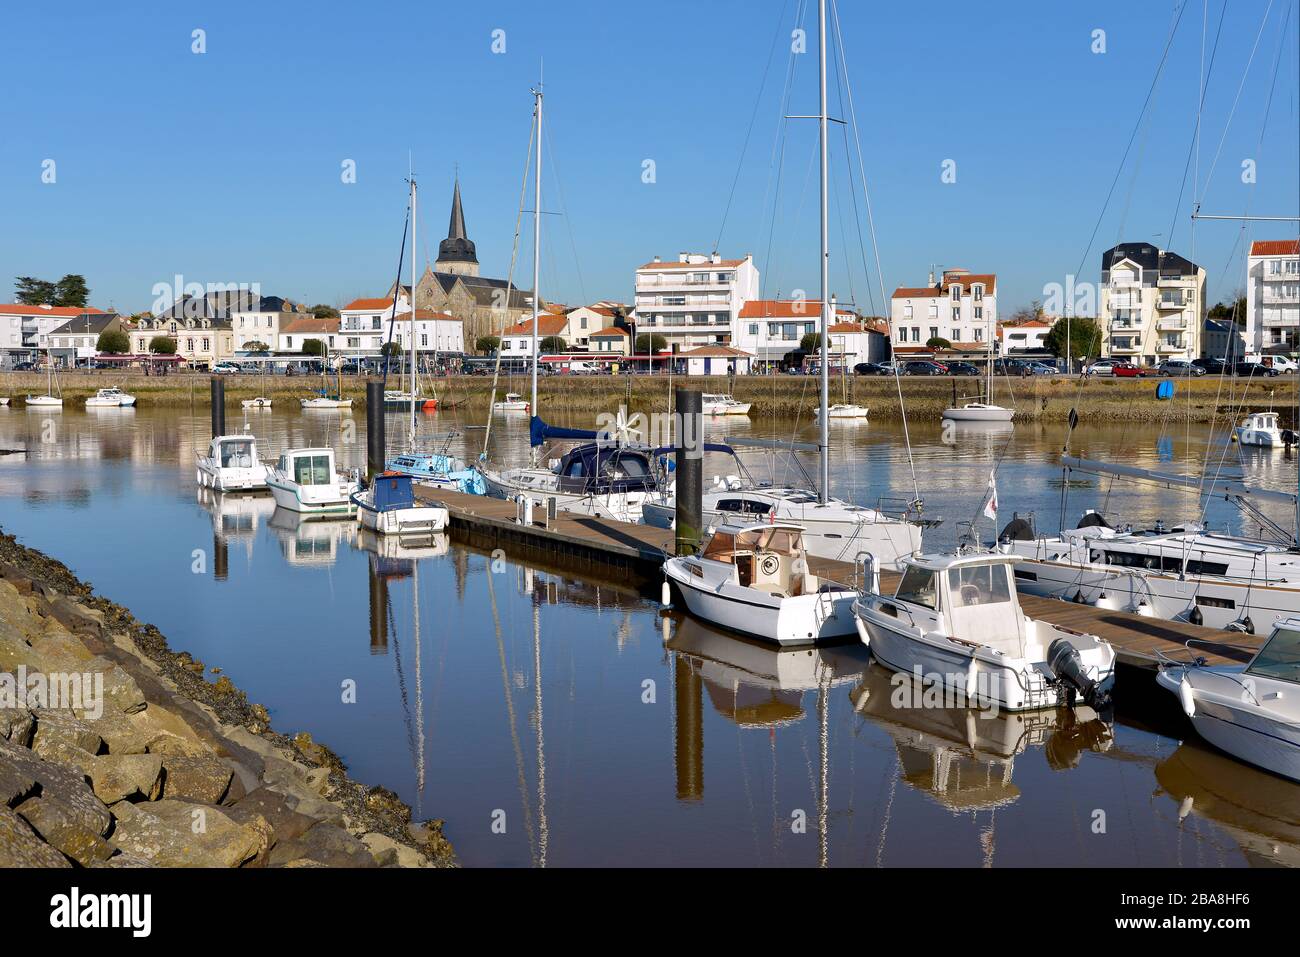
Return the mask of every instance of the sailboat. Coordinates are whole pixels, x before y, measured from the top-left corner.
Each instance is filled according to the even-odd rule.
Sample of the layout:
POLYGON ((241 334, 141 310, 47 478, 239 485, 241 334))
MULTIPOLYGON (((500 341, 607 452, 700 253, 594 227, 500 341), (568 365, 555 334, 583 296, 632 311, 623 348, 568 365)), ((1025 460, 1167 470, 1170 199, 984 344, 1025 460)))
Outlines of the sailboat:
POLYGON ((954 404, 943 412, 942 419, 957 422, 1002 423, 1010 422, 1014 415, 1014 410, 991 403, 994 360, 994 340, 993 309, 988 309, 988 324, 985 387, 983 396, 958 405, 955 393, 956 385, 954 380, 954 404))
POLYGON ((301 407, 305 410, 317 410, 348 409, 352 408, 352 398, 343 398, 341 386, 341 369, 336 369, 336 383, 334 392, 329 391, 327 374, 329 354, 328 344, 325 344, 322 360, 322 386, 314 397, 300 399, 301 407))
MULTIPOLYGON (((841 353, 840 372, 842 397, 841 401, 830 405, 826 417, 833 420, 862 420, 868 418, 869 408, 849 401, 844 350, 841 343, 841 353)), ((822 407, 818 407, 813 414, 818 418, 822 418, 822 407)), ((832 297, 831 313, 832 319, 835 314, 835 303, 832 297)))
POLYGON ((39 396, 27 395, 25 402, 27 407, 45 409, 62 409, 63 401, 60 388, 57 395, 54 394, 57 387, 57 378, 54 373, 54 364, 47 340, 47 354, 46 358, 47 370, 47 393, 39 396))

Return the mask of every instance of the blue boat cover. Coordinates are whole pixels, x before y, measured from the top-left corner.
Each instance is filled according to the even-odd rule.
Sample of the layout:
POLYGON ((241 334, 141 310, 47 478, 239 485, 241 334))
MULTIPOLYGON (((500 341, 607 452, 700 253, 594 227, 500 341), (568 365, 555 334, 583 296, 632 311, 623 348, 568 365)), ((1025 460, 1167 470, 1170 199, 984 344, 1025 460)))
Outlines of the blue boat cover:
POLYGON ((404 474, 383 473, 374 478, 374 504, 377 511, 386 511, 413 507, 414 501, 411 476, 404 474))
POLYGON ((530 445, 534 447, 542 445, 549 439, 579 439, 594 440, 601 437, 601 433, 589 430, 570 429, 548 425, 538 416, 534 415, 530 419, 530 445))

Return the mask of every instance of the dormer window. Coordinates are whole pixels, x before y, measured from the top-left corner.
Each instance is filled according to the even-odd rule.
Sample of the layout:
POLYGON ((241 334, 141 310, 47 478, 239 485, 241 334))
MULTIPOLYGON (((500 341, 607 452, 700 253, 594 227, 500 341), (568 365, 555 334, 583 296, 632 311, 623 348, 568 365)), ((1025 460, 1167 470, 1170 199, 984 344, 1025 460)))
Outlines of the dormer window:
POLYGON ((982 300, 984 291, 984 287, 978 284, 971 287, 972 298, 976 301, 982 300))
POLYGON ((962 297, 962 286, 955 284, 950 287, 950 294, 952 302, 959 302, 962 297))

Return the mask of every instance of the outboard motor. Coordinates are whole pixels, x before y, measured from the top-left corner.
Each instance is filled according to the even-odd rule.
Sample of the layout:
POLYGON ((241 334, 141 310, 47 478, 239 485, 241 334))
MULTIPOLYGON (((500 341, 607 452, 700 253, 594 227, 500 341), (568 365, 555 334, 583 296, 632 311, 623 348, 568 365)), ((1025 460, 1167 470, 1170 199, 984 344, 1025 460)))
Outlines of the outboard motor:
POLYGON ((1056 638, 1048 648, 1047 659, 1048 666, 1057 679, 1066 687, 1071 707, 1075 692, 1081 695, 1087 705, 1098 711, 1108 710, 1110 703, 1110 695, 1099 688, 1098 684, 1088 677, 1077 649, 1065 638, 1056 638))

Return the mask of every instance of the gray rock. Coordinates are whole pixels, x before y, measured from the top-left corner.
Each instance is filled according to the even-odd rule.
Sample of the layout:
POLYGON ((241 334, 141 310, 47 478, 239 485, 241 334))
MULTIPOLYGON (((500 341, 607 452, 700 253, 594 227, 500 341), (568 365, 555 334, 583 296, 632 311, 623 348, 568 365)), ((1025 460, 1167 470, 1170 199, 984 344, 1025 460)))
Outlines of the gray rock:
POLYGON ((377 832, 373 832, 362 835, 361 840, 371 852, 380 867, 399 867, 410 868, 431 867, 430 863, 416 850, 377 832))
POLYGON ((0 712, 0 737, 14 744, 25 747, 30 746, 35 722, 31 712, 24 708, 2 708, 0 712))
POLYGON ((89 776, 91 766, 94 760, 93 754, 63 740, 47 738, 43 739, 39 747, 34 746, 33 750, 44 760, 73 768, 89 776))
POLYGON ((103 743, 97 731, 69 711, 49 709, 37 709, 33 711, 36 723, 31 747, 40 754, 45 746, 56 744, 67 744, 92 754, 97 754, 103 743))
POLYGON ((54 801, 67 805, 67 812, 77 818, 85 829, 103 837, 112 823, 112 816, 107 808, 94 794, 83 772, 52 762, 43 760, 32 751, 14 746, 6 742, 0 742, 0 769, 8 768, 19 775, 32 778, 39 787, 39 795, 43 800, 54 801))
POLYGON ((237 803, 226 809, 226 813, 234 820, 240 823, 247 823, 254 818, 265 820, 272 827, 274 842, 295 840, 316 824, 317 820, 295 810, 295 802, 284 795, 264 787, 251 792, 237 803))
POLYGON ((138 726, 123 712, 109 708, 97 719, 82 717, 86 725, 100 735, 107 749, 110 754, 140 754, 148 751, 149 733, 138 726))
POLYGON ((231 784, 233 774, 230 768, 214 757, 201 757, 169 754, 162 756, 163 780, 163 798, 211 804, 219 804, 226 794, 231 784))
POLYGON ((295 840, 278 844, 270 853, 270 866, 283 866, 303 858, 315 861, 330 867, 376 867, 376 862, 367 845, 337 825, 323 823, 317 825, 295 840))
POLYGON ((53 797, 40 796, 27 799, 14 809, 45 841, 68 857, 85 866, 96 860, 105 860, 112 855, 113 849, 102 837, 103 831, 98 830, 97 822, 79 811, 75 804, 53 797))
POLYGON ((119 818, 112 842, 125 854, 147 860, 154 866, 203 867, 235 867, 253 859, 262 847, 263 836, 254 829, 233 820, 217 807, 170 800, 143 804, 119 803, 113 807, 119 818))
POLYGON ((71 867, 67 858, 41 839, 25 820, 6 806, 0 805, 0 868, 63 867, 71 867))
POLYGON ((162 761, 161 756, 146 754, 110 754, 93 757, 89 772, 96 797, 108 804, 138 796, 148 800, 155 800, 160 796, 162 761))

